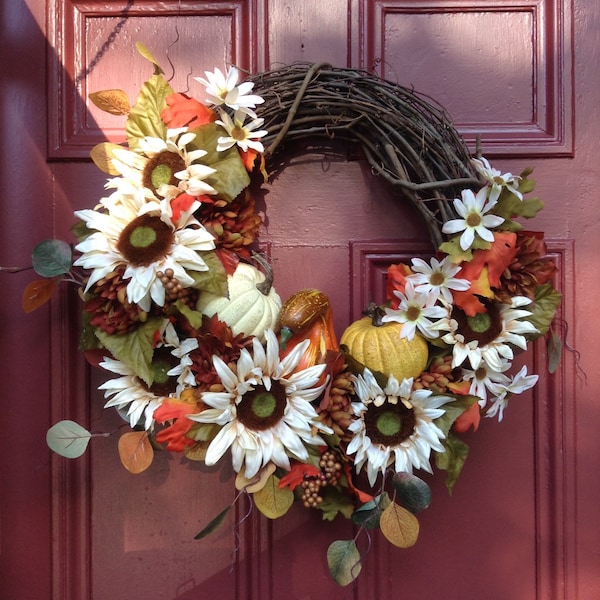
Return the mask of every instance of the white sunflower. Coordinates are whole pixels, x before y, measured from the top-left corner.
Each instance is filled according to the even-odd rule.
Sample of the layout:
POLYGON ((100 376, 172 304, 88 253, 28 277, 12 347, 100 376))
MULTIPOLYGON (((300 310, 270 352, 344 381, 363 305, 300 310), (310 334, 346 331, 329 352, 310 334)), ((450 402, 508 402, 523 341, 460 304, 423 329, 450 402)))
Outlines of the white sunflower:
POLYGON ((441 339, 452 347, 453 357, 452 367, 461 366, 468 358, 471 369, 477 370, 483 362, 491 369, 501 373, 506 360, 512 360, 514 356, 513 346, 525 350, 527 346, 526 335, 539 333, 532 323, 525 319, 533 313, 520 307, 530 305, 531 299, 520 296, 514 296, 510 304, 491 302, 486 305, 486 311, 469 317, 457 309, 453 310, 452 317, 447 322, 449 331, 441 339))
POLYGON ((192 214, 200 205, 198 201, 193 202, 187 211, 183 211, 177 221, 173 221, 170 201, 147 201, 138 187, 138 194, 120 195, 118 201, 102 202, 102 210, 82 210, 75 213, 93 232, 75 247, 82 255, 73 263, 91 271, 86 287, 86 291, 95 283, 119 267, 125 267, 124 278, 129 280, 126 289, 129 302, 138 304, 143 310, 150 311, 151 301, 162 307, 165 302, 165 289, 157 273, 172 270, 174 276, 184 288, 195 284, 188 271, 204 271, 209 270, 200 253, 214 249, 214 238, 192 214))
POLYGON ((431 451, 444 452, 444 447, 440 440, 445 438, 444 432, 433 422, 444 414, 443 405, 453 400, 450 396, 434 396, 430 390, 412 390, 413 379, 404 379, 401 383, 390 375, 387 384, 382 390, 371 372, 366 368, 362 375, 358 376, 355 383, 355 390, 360 401, 352 404, 353 413, 358 417, 347 429, 354 434, 347 449, 348 454, 356 454, 354 461, 357 473, 365 464, 370 485, 374 485, 379 473, 385 473, 388 467, 393 466, 395 472, 412 472, 413 468, 422 469, 432 472, 429 462, 431 451))
POLYGON ((230 447, 234 470, 249 479, 253 478, 261 468, 271 463, 290 471, 290 456, 300 460, 308 459, 306 444, 313 446, 323 445, 324 441, 314 431, 319 430, 325 433, 333 433, 330 429, 321 423, 311 402, 319 397, 327 382, 318 384, 326 366, 318 365, 294 372, 308 345, 308 340, 298 345, 284 358, 280 361, 278 341, 272 330, 265 332, 266 350, 256 337, 253 341, 253 354, 243 348, 233 370, 217 356, 213 356, 213 364, 225 389, 223 392, 203 392, 201 399, 209 408, 188 418, 200 423, 216 424, 222 427, 208 446, 205 461, 209 466, 217 463, 230 447))
POLYGON ((471 247, 475 239, 475 234, 487 242, 494 242, 494 237, 491 228, 497 227, 504 222, 504 218, 499 216, 487 213, 495 206, 496 202, 487 201, 487 188, 483 187, 475 196, 471 190, 467 189, 461 191, 462 199, 455 199, 453 203, 456 211, 461 217, 445 222, 442 228, 443 233, 452 234, 463 231, 460 237, 460 246, 464 251, 471 247))
POLYGON ((105 403, 105 408, 115 407, 122 416, 130 422, 131 428, 141 423, 147 431, 153 428, 154 422, 153 413, 162 403, 165 397, 175 397, 184 389, 195 382, 190 369, 191 361, 188 354, 199 345, 196 339, 187 339, 181 342, 171 324, 167 320, 160 329, 161 335, 153 354, 151 367, 154 381, 149 387, 137 374, 134 370, 122 361, 106 357, 99 365, 121 377, 110 379, 98 387, 105 392, 105 398, 111 398, 105 403))
POLYGON ((218 192, 204 180, 217 171, 199 161, 208 154, 204 149, 187 150, 188 145, 196 138, 196 134, 188 131, 187 128, 167 129, 166 140, 147 136, 139 140, 139 153, 123 148, 116 148, 111 151, 111 164, 125 178, 137 182, 157 198, 172 198, 182 193, 186 193, 192 196, 214 195, 218 192))

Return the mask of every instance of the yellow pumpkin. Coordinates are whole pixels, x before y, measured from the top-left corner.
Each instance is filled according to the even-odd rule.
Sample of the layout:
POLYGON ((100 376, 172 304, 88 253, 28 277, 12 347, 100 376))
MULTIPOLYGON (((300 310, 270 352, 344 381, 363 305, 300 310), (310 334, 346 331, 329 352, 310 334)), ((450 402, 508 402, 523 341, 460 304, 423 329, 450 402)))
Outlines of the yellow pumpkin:
POLYGON ((356 360, 372 371, 378 371, 387 376, 392 375, 401 382, 404 378, 418 377, 426 367, 428 359, 428 345, 425 339, 417 333, 411 341, 400 337, 401 324, 394 322, 385 323, 379 326, 374 325, 371 317, 367 316, 350 324, 341 337, 340 344, 346 346, 350 355, 356 360))
POLYGON ((225 297, 206 292, 201 293, 196 306, 197 310, 209 316, 217 315, 220 320, 228 324, 235 335, 242 334, 249 336, 255 336, 264 342, 264 332, 268 329, 275 329, 281 307, 281 300, 275 289, 268 281, 265 287, 267 277, 258 268, 246 263, 239 263, 233 275, 228 275, 228 289, 229 297, 225 297))

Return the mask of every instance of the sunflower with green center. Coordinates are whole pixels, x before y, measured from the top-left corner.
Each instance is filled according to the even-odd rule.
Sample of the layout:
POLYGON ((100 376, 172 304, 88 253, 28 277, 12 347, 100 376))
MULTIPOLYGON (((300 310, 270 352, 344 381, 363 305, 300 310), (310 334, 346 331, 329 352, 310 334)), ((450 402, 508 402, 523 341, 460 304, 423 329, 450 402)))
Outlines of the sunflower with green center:
POLYGON ((270 462, 290 471, 290 457, 303 461, 310 457, 306 445, 315 446, 326 444, 316 431, 332 434, 332 430, 319 421, 317 413, 311 402, 320 396, 326 384, 318 384, 326 366, 318 365, 300 370, 296 369, 310 341, 306 340, 280 361, 278 340, 272 330, 265 332, 266 348, 254 337, 252 354, 243 348, 235 365, 229 366, 217 356, 213 356, 213 363, 224 388, 223 392, 204 392, 201 397, 202 402, 210 407, 195 415, 189 415, 190 419, 200 423, 221 425, 221 429, 210 443, 206 454, 205 463, 210 466, 215 465, 231 447, 233 469, 251 479, 270 462))
POLYGON ((216 172, 215 169, 198 161, 208 154, 204 149, 187 150, 187 146, 196 138, 196 134, 188 131, 187 128, 167 129, 166 140, 147 136, 139 140, 140 153, 123 148, 112 148, 111 164, 123 177, 141 185, 155 197, 173 198, 182 193, 186 193, 194 197, 205 195, 216 195, 217 191, 204 180, 216 172))
POLYGON ((93 232, 75 247, 82 255, 73 263, 90 271, 85 291, 89 290, 92 285, 120 267, 126 267, 122 279, 129 280, 126 288, 128 301, 146 311, 150 310, 152 301, 159 306, 165 306, 165 288, 157 273, 172 269, 173 275, 184 288, 193 286, 195 281, 189 272, 209 270, 200 253, 215 249, 214 238, 193 215, 200 205, 198 201, 193 202, 186 211, 182 211, 178 219, 174 220, 170 201, 146 200, 142 188, 126 180, 120 180, 115 183, 118 187, 117 191, 100 202, 102 210, 81 210, 74 213, 93 232))
POLYGON ((357 474, 365 464, 369 481, 373 487, 379 473, 384 473, 392 464, 395 472, 412 472, 413 468, 422 469, 432 472, 429 460, 431 451, 444 452, 444 447, 440 441, 445 438, 444 432, 433 422, 444 414, 443 405, 454 399, 443 395, 434 395, 428 390, 413 390, 413 378, 405 379, 400 383, 395 377, 390 376, 383 390, 369 369, 364 369, 363 373, 356 378, 355 391, 360 401, 352 403, 353 414, 357 417, 347 429, 354 435, 347 448, 347 454, 355 454, 354 462, 357 474))
POLYGON ((194 380, 190 369, 191 363, 189 353, 197 347, 197 340, 190 338, 180 341, 172 324, 165 320, 160 330, 160 337, 153 354, 151 366, 153 381, 151 385, 146 384, 129 365, 121 361, 106 357, 100 366, 121 376, 109 380, 99 386, 100 391, 104 389, 107 400, 105 408, 116 407, 120 414, 134 427, 140 424, 147 430, 151 430, 154 424, 153 414, 166 397, 175 397, 194 380))

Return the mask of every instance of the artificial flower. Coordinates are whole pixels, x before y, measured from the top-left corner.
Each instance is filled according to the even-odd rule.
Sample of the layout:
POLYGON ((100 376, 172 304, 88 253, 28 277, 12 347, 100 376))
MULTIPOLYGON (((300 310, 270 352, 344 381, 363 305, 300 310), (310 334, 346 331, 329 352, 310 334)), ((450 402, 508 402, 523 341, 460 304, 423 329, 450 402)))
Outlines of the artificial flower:
POLYGON ((412 281, 407 279, 404 293, 394 290, 394 294, 400 301, 397 309, 385 308, 385 314, 382 318, 382 322, 397 322, 403 325, 399 336, 412 341, 417 330, 427 338, 434 339, 440 336, 438 324, 430 319, 440 319, 448 315, 447 309, 436 304, 436 298, 434 294, 421 293, 416 291, 412 281))
POLYGON ((452 401, 452 397, 441 395, 434 396, 430 390, 413 390, 413 378, 405 379, 401 382, 390 376, 384 389, 382 389, 369 369, 364 369, 363 373, 356 378, 355 391, 360 401, 352 404, 354 414, 358 417, 349 427, 353 437, 347 449, 347 454, 355 454, 354 461, 357 473, 365 464, 370 485, 374 485, 379 473, 383 473, 393 464, 395 472, 412 472, 413 468, 422 469, 431 472, 429 460, 431 451, 444 452, 444 447, 440 440, 446 436, 433 421, 444 414, 443 405, 452 401))
POLYGON ((486 417, 494 418, 497 414, 499 422, 503 420, 503 413, 508 403, 508 399, 513 395, 522 393, 531 388, 537 383, 539 376, 535 374, 527 376, 527 367, 523 366, 518 373, 514 375, 508 383, 497 384, 491 389, 496 395, 486 413, 486 417))
POLYGON ((481 407, 484 407, 487 401, 487 397, 488 391, 496 389, 496 386, 506 384, 511 380, 503 373, 511 367, 509 362, 504 359, 500 370, 493 369, 487 365, 482 361, 476 370, 467 369, 463 369, 462 374, 463 379, 470 382, 469 393, 480 398, 478 402, 481 407))
POLYGON ((187 340, 180 341, 172 326, 166 321, 159 331, 157 346, 154 350, 151 367, 153 375, 153 381, 151 385, 146 384, 130 366, 119 360, 106 357, 100 366, 121 376, 109 380, 99 386, 99 390, 105 390, 105 398, 109 398, 104 407, 116 407, 121 413, 126 415, 132 428, 143 422, 144 429, 150 430, 154 425, 153 413, 162 403, 165 398, 177 395, 188 379, 190 361, 188 355, 194 344, 187 340))
POLYGON ((514 297, 510 304, 492 302, 486 303, 487 310, 472 317, 467 315, 455 307, 450 318, 445 325, 449 330, 441 339, 453 348, 453 367, 461 366, 468 358, 472 370, 478 369, 482 361, 491 369, 502 373, 504 360, 513 360, 513 347, 526 349, 527 340, 525 335, 536 335, 537 329, 525 318, 531 315, 530 311, 521 309, 532 302, 527 297, 514 297))
POLYGON ((86 291, 96 282, 125 265, 123 278, 129 280, 126 288, 128 301, 137 304, 145 311, 149 311, 153 300, 159 307, 165 305, 165 289, 157 273, 170 269, 182 287, 190 287, 196 282, 187 271, 206 271, 208 268, 200 253, 214 249, 214 239, 201 225, 193 215, 200 203, 195 201, 186 212, 182 212, 177 223, 171 219, 169 201, 147 201, 138 187, 135 194, 118 194, 101 203, 107 210, 82 210, 75 213, 93 232, 75 247, 82 254, 73 264, 90 270, 86 291))
POLYGON ((217 151, 221 152, 230 148, 235 145, 239 146, 245 153, 250 149, 260 153, 264 152, 263 144, 258 139, 267 135, 268 131, 264 130, 254 131, 263 125, 264 119, 261 118, 252 120, 248 124, 244 124, 247 114, 240 110, 236 110, 233 119, 224 111, 220 111, 220 119, 215 122, 224 128, 228 135, 219 137, 217 141, 217 151))
POLYGON ((440 297, 449 304, 453 302, 452 290, 461 291, 469 290, 470 282, 465 279, 455 277, 461 269, 460 265, 454 265, 447 255, 440 261, 433 257, 428 265, 422 258, 412 258, 412 268, 413 274, 407 277, 414 283, 415 292, 431 295, 435 301, 440 297))
POLYGON ((115 148, 112 152, 111 164, 125 178, 138 182, 156 197, 171 199, 184 192, 192 196, 216 195, 217 191, 204 180, 215 173, 215 169, 199 162, 208 152, 203 149, 187 150, 188 145, 196 138, 196 134, 184 128, 167 130, 166 140, 147 136, 139 140, 140 153, 123 148, 115 148))
POLYGON ((299 345, 280 361, 278 340, 272 330, 266 330, 266 351, 257 338, 253 338, 253 354, 243 348, 235 366, 230 367, 217 356, 213 357, 214 365, 225 391, 203 393, 201 399, 209 408, 188 418, 200 423, 217 424, 222 428, 208 446, 205 461, 209 466, 217 463, 227 450, 231 449, 233 469, 237 472, 243 472, 249 480, 270 462, 290 471, 290 456, 299 460, 307 460, 308 451, 305 445, 317 446, 325 443, 315 430, 327 433, 333 432, 318 420, 318 416, 311 403, 323 392, 325 384, 317 385, 324 369, 324 365, 318 365, 302 370, 295 370, 309 342, 299 345))
POLYGON ((240 110, 251 116, 252 118, 256 118, 256 113, 252 110, 256 105, 265 102, 263 98, 259 96, 250 94, 254 86, 254 82, 244 82, 238 85, 239 73, 238 69, 232 65, 225 75, 220 69, 215 68, 214 72, 206 71, 205 74, 206 78, 194 78, 206 87, 207 101, 210 105, 219 106, 225 105, 230 108, 236 111, 240 110))
POLYGON ((467 250, 472 246, 476 234, 485 241, 494 242, 493 234, 490 229, 498 226, 504 222, 504 218, 499 216, 487 213, 495 206, 495 202, 487 201, 487 188, 481 188, 476 195, 469 189, 462 190, 461 194, 462 200, 455 198, 453 203, 456 211, 461 218, 445 222, 442 228, 443 233, 452 234, 463 231, 460 237, 460 246, 462 250, 467 250))
POLYGON ((482 157, 471 159, 471 162, 477 171, 488 183, 490 187, 489 196, 489 200, 494 203, 497 201, 503 189, 505 188, 515 195, 519 200, 523 200, 523 196, 518 188, 521 177, 512 175, 512 173, 508 173, 502 174, 502 172, 492 167, 487 159, 482 157))

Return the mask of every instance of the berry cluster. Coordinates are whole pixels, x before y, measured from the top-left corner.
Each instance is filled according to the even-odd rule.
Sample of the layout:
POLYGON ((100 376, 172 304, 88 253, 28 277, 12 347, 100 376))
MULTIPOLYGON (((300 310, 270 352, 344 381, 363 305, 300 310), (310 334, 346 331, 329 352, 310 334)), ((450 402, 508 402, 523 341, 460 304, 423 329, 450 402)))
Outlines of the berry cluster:
POLYGON ((189 305, 192 306, 196 299, 197 291, 192 288, 184 288, 179 281, 174 275, 173 269, 168 268, 164 271, 157 271, 157 276, 163 285, 165 289, 167 300, 170 302, 174 302, 180 300, 189 305))
POLYGON ((302 500, 303 504, 306 508, 317 507, 323 500, 321 493, 322 488, 329 485, 335 486, 338 482, 342 473, 342 465, 338 455, 336 452, 329 450, 322 453, 319 465, 321 472, 315 476, 310 476, 306 475, 301 485, 303 489, 302 500))

